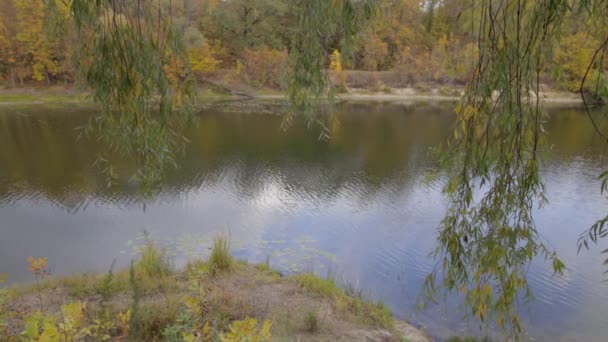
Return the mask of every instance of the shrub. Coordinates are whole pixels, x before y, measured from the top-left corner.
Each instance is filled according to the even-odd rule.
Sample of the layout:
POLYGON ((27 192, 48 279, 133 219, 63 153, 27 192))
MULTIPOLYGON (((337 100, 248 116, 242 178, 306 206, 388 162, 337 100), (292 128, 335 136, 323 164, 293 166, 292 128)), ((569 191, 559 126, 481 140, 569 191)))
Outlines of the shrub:
POLYGON ((263 86, 273 88, 280 88, 282 75, 287 60, 287 56, 286 52, 272 49, 264 46, 254 49, 245 49, 243 56, 243 73, 249 83, 255 86, 263 86))
POLYGON ((212 274, 222 271, 228 271, 232 269, 234 264, 234 261, 231 255, 230 256, 229 242, 227 238, 223 236, 219 236, 214 239, 214 244, 209 260, 209 267, 212 274))

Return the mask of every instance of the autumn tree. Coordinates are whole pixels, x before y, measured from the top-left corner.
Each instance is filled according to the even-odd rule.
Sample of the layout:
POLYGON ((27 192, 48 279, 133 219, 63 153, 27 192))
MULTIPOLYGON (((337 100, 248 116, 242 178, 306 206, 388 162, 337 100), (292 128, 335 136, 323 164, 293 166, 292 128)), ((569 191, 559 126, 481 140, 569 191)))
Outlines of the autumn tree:
POLYGON ((45 25, 46 7, 43 1, 33 0, 12 0, 15 11, 17 27, 16 41, 17 41, 16 51, 17 57, 26 64, 20 66, 18 70, 18 75, 20 79, 29 78, 40 81, 44 79, 50 84, 52 75, 56 74, 57 68, 55 57, 57 47, 53 38, 46 34, 45 25))

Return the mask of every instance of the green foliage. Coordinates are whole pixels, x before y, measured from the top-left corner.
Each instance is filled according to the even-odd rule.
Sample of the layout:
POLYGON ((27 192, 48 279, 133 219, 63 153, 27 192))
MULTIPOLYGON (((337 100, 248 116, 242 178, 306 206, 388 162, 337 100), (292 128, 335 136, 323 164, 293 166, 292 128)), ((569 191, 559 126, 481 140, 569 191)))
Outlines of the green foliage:
POLYGON ((320 112, 320 102, 328 97, 331 102, 334 94, 329 87, 329 78, 325 68, 330 52, 322 48, 328 41, 339 40, 341 53, 350 52, 354 36, 358 33, 363 22, 367 20, 372 16, 375 7, 373 1, 364 1, 342 0, 335 1, 315 0, 290 0, 295 13, 295 32, 291 42, 289 61, 290 67, 287 79, 287 91, 292 107, 285 120, 286 126, 290 125, 296 113, 303 112, 310 123, 317 123, 325 129, 321 137, 328 137, 327 125, 323 122, 327 117, 320 112))
MULTIPOLYGON (((126 0, 102 1, 75 0, 70 3, 79 42, 80 68, 92 91, 91 97, 102 109, 85 132, 95 134, 107 143, 113 152, 133 158, 139 167, 137 174, 131 175, 147 190, 162 177, 167 166, 175 164, 175 154, 185 143, 181 131, 189 121, 193 96, 193 82, 188 69, 188 58, 180 36, 171 21, 171 6, 165 12, 160 8, 126 0)), ((109 160, 109 156, 99 156, 98 163, 110 178, 117 176, 109 160)))
POLYGON ((112 282, 114 278, 113 270, 114 262, 113 262, 110 268, 105 276, 95 286, 96 293, 101 296, 101 301, 102 305, 108 301, 110 296, 112 292, 112 282))
POLYGON ((480 1, 479 8, 484 19, 480 24, 478 63, 461 104, 456 110, 458 123, 443 160, 448 179, 444 191, 449 200, 449 208, 439 231, 436 255, 440 261, 436 270, 428 276, 425 285, 426 299, 432 300, 438 295, 451 291, 463 293, 468 313, 483 322, 492 320, 508 334, 516 339, 523 328, 517 311, 517 300, 521 297, 532 298, 526 275, 530 263, 539 255, 547 259, 556 274, 561 274, 564 266, 555 253, 546 246, 538 233, 532 214, 533 210, 546 203, 545 188, 539 173, 540 152, 545 141, 543 124, 546 118, 538 96, 532 97, 531 93, 539 94, 539 79, 551 41, 545 38, 558 35, 564 17, 571 8, 568 1, 511 2, 497 9, 492 9, 493 1, 480 1))
POLYGON ((216 274, 220 272, 230 271, 234 266, 234 261, 230 253, 229 240, 224 236, 219 236, 214 239, 214 243, 210 257, 208 262, 211 273, 216 274))

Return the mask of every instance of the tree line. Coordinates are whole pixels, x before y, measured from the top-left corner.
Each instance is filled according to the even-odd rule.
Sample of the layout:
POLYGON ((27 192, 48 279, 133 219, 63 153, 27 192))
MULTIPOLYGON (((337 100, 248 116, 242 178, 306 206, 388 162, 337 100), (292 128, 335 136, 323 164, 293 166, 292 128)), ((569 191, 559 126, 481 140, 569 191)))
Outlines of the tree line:
MULTIPOLYGON (((377 0, 375 9, 378 13, 358 33, 350 51, 340 51, 342 37, 338 34, 321 38, 321 48, 329 56, 338 56, 339 67, 347 74, 333 81, 356 87, 370 87, 382 83, 395 87, 406 87, 418 84, 442 84, 463 85, 469 80, 477 62, 478 50, 476 29, 483 14, 471 8, 471 2, 464 0, 377 0), (385 73, 357 73, 352 70, 385 73)), ((212 79, 226 82, 243 82, 257 88, 285 88, 285 70, 289 65, 288 57, 295 35, 293 24, 297 14, 289 0, 162 0, 157 3, 166 11, 170 8, 173 27, 181 33, 187 49, 192 72, 200 79, 212 79)), ((9 86, 65 84, 84 83, 78 72, 77 64, 85 62, 79 52, 78 40, 70 25, 66 30, 57 30, 57 16, 51 13, 44 0, 5 0, 0 3, 0 78, 2 83, 9 86)), ((575 91, 599 43, 601 30, 593 32, 579 30, 584 20, 577 16, 572 16, 550 51, 546 51, 547 63, 542 73, 543 83, 559 89, 575 91)), ((70 20, 69 5, 59 1, 59 10, 65 17, 64 23, 70 20)), ((325 66, 335 70, 336 61, 328 57, 325 66)), ((171 70, 179 67, 167 60, 165 68, 171 70)))

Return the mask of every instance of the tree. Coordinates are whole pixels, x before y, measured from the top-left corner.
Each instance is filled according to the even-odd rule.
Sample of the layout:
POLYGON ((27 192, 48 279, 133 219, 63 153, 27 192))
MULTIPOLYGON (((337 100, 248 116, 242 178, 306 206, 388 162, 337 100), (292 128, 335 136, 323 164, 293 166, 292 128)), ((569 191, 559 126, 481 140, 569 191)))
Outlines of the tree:
POLYGON ((22 69, 21 79, 30 74, 32 78, 39 81, 46 78, 48 85, 51 81, 51 77, 57 70, 57 65, 54 59, 55 49, 54 41, 49 36, 45 34, 45 4, 41 1, 17 0, 13 0, 13 5, 15 9, 17 21, 17 31, 16 38, 18 43, 17 48, 17 52, 20 56, 31 68, 26 75, 22 69))
POLYGON ((341 59, 341 55, 340 53, 336 48, 331 55, 330 58, 330 64, 329 68, 330 70, 339 72, 343 70, 341 59))

